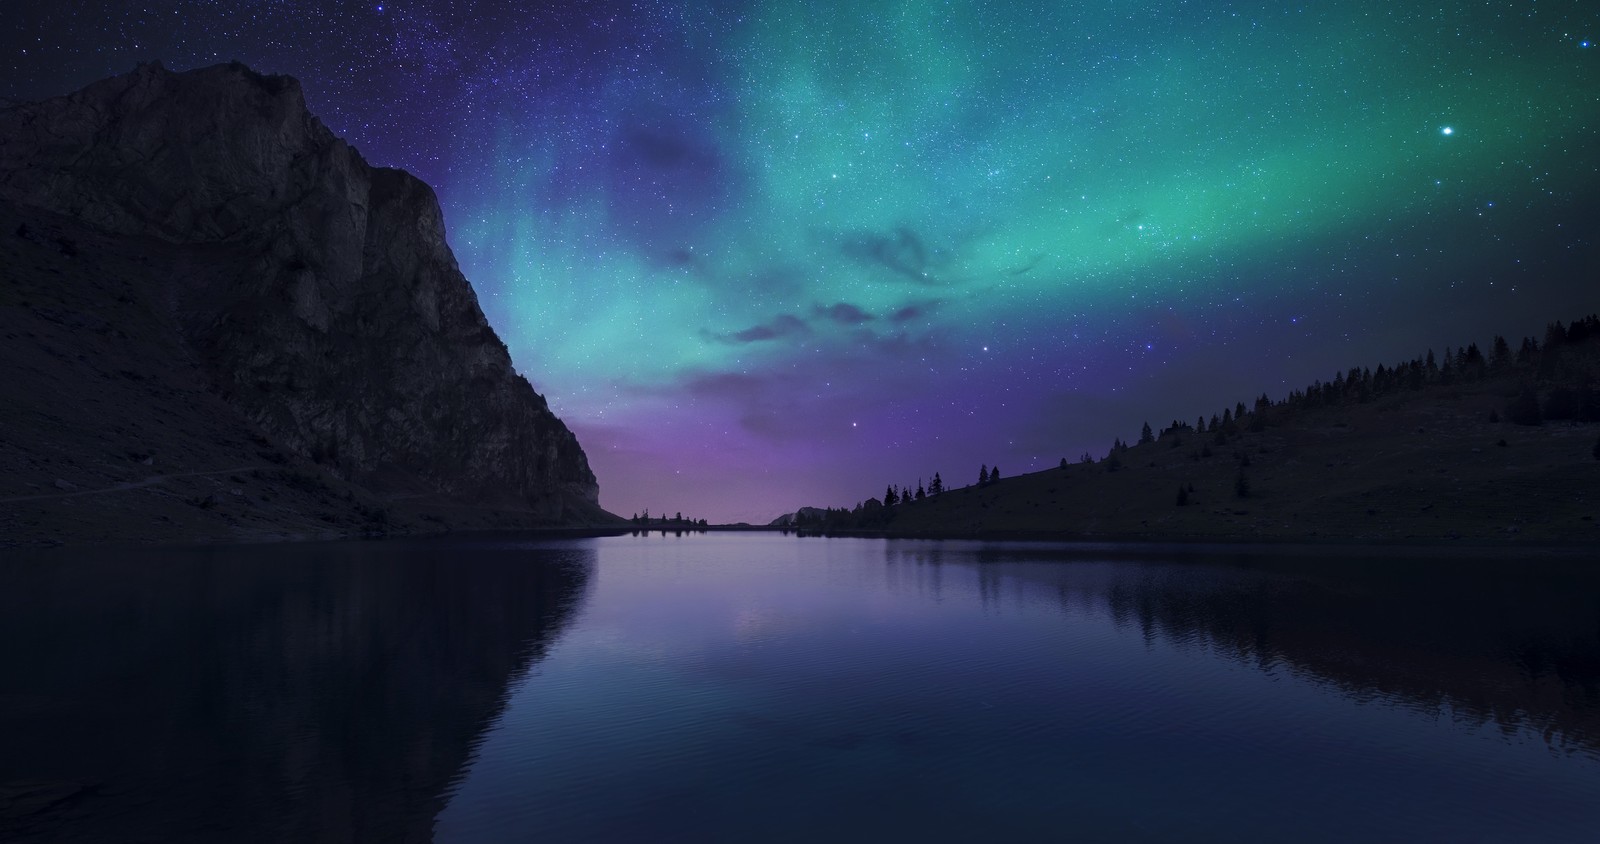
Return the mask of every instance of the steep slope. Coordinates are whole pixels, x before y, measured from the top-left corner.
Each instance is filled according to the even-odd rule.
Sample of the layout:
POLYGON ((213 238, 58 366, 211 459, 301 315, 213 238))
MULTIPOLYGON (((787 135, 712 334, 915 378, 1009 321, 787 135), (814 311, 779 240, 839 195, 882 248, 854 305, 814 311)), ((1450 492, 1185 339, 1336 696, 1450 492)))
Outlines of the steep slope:
MULTIPOLYGON (((613 519, 598 508, 596 482, 579 443, 511 363, 446 244, 441 210, 430 188, 404 172, 371 166, 307 112, 298 82, 231 64, 177 74, 149 64, 66 97, 0 110, 0 216, 5 216, 0 338, 12 374, 0 414, 0 438, 23 447, 0 464, 0 528, 27 537, 168 538, 150 519, 186 522, 170 538, 300 530, 305 516, 333 532, 349 532, 351 511, 365 527, 420 528, 403 520, 427 515, 432 526, 514 526, 592 524, 613 519), (278 511, 253 528, 243 514, 214 513, 215 531, 174 516, 168 501, 111 503, 86 493, 147 480, 155 471, 139 468, 158 450, 168 475, 239 469, 300 474, 278 488, 278 511), (140 528, 96 519, 101 512, 129 505, 140 528), (72 493, 78 511, 63 523, 48 497, 72 493), (310 490, 321 513, 281 500, 310 490)), ((136 496, 193 497, 165 480, 140 487, 136 496)))

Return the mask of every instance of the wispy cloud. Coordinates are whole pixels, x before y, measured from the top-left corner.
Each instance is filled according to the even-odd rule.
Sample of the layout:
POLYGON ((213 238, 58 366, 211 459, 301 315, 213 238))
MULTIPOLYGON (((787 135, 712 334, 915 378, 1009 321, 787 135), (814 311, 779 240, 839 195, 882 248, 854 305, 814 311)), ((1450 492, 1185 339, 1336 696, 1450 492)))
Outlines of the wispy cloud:
POLYGON ((782 314, 767 322, 738 331, 729 333, 720 333, 702 330, 702 336, 715 342, 738 345, 775 340, 788 337, 803 336, 810 333, 810 329, 804 320, 790 314, 782 314))
POLYGON ((813 310, 814 316, 819 319, 824 319, 842 325, 858 325, 873 320, 874 316, 855 305, 847 302, 839 302, 829 306, 816 305, 813 310))

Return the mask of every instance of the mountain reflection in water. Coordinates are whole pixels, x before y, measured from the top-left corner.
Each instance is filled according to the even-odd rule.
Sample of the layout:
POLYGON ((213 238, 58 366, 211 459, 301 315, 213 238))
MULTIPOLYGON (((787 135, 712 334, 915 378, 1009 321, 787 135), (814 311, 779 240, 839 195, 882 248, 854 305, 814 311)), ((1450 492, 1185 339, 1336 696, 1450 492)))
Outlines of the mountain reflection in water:
POLYGON ((509 686, 541 658, 581 600, 590 576, 593 554, 581 548, 536 552, 423 543, 358 543, 165 551, 75 551, 68 556, 12 554, 0 566, 0 797, 0 841, 429 841, 433 822, 484 729, 502 710, 509 686))

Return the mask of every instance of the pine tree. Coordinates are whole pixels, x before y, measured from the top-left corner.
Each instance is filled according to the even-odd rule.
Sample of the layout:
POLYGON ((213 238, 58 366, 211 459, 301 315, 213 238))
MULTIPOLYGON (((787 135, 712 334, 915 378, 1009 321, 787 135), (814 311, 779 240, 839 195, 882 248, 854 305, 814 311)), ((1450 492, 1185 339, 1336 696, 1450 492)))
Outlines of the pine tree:
POLYGON ((941 494, 944 490, 944 487, 940 476, 937 471, 931 483, 930 494, 935 495, 941 494))
POLYGON ((1000 474, 997 467, 993 467, 990 471, 989 479, 990 483, 997 482, 1000 478, 1000 474))
POLYGON ((1067 459, 1063 456, 1060 460, 1059 467, 1061 469, 1066 469, 1068 465, 1067 459))
POLYGON ((885 506, 894 506, 897 502, 897 497, 893 485, 889 485, 886 489, 884 500, 885 506))
POLYGON ((989 483, 989 471, 987 466, 985 463, 980 470, 979 486, 983 486, 989 483))
POLYGON ((1154 441, 1154 436, 1151 428, 1148 422, 1145 422, 1142 427, 1139 442, 1141 445, 1150 443, 1154 441))
POLYGON ((924 500, 927 497, 925 489, 920 479, 919 480, 915 495, 915 500, 920 501, 924 500))

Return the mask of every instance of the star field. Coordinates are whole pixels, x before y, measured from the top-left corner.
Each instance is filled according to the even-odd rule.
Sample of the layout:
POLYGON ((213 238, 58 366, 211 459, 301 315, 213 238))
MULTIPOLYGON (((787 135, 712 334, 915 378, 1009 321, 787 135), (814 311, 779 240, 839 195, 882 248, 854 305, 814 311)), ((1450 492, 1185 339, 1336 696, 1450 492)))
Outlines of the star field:
POLYGON ((21 100, 56 95, 153 58, 176 70, 230 60, 301 78, 312 110, 377 164, 407 168, 439 191, 455 253, 516 363, 579 436, 600 480, 602 505, 625 516, 640 510, 761 522, 802 505, 845 505, 940 472, 948 484, 972 483, 981 463, 1018 475, 1135 435, 1143 421, 1189 420, 1266 392, 1274 397, 1353 364, 1375 365, 1500 334, 1519 335, 1600 308, 1600 8, 1585 2, 1378 3, 713 2, 649 3, 366 2, 263 1, 34 4, 9 13, 0 96, 21 100))

